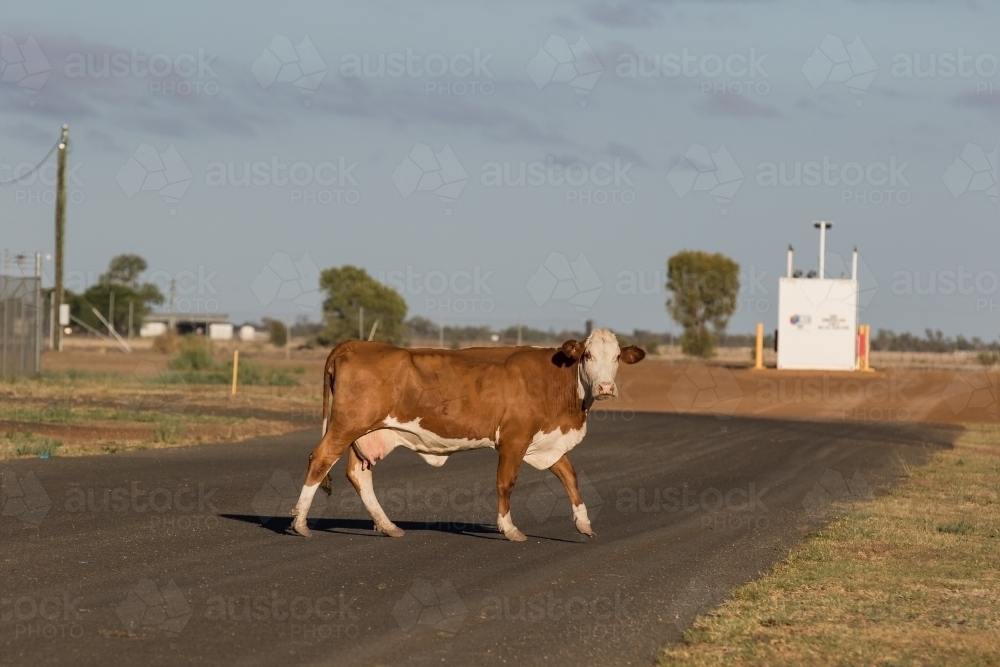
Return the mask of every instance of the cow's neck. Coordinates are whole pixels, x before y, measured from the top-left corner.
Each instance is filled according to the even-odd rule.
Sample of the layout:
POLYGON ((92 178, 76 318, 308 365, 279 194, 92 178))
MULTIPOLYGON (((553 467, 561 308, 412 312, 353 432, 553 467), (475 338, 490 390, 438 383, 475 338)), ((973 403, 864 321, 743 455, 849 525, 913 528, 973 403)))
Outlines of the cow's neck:
POLYGON ((576 366, 577 400, 575 404, 578 410, 582 412, 583 419, 585 420, 594 401, 595 400, 591 392, 587 390, 582 378, 582 374, 583 364, 578 362, 576 366))

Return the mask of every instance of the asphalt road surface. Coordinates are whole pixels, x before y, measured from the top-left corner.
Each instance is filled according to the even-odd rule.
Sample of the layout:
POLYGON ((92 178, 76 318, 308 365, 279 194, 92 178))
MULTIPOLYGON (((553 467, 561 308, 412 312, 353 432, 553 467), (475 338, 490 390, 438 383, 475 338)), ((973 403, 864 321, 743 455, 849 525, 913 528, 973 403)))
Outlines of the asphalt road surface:
POLYGON ((109 456, 4 462, 0 520, 0 663, 26 665, 519 664, 651 664, 659 648, 677 639, 694 615, 722 601, 733 587, 759 576, 809 532, 834 516, 841 502, 868 497, 894 483, 904 465, 918 465, 955 435, 946 426, 820 423, 647 414, 596 413, 584 442, 572 453, 597 536, 591 540, 576 534, 562 489, 553 475, 524 466, 514 493, 512 518, 530 539, 510 544, 495 531, 495 452, 488 450, 456 455, 438 470, 407 451, 398 451, 375 468, 375 488, 389 516, 408 533, 398 540, 378 534, 337 464, 333 496, 317 495, 311 540, 288 533, 292 509, 316 431, 245 443, 126 453, 109 456))

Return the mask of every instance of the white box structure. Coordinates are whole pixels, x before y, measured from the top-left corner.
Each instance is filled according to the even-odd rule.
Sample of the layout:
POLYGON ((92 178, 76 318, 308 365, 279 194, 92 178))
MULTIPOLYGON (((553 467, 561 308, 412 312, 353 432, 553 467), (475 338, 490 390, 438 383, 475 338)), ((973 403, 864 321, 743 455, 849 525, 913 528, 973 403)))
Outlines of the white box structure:
POLYGON ((213 340, 232 340, 234 333, 234 326, 229 323, 211 323, 209 326, 209 337, 213 340))
POLYGON ((857 324, 858 281, 851 279, 820 279, 779 277, 779 311, 777 369, 839 370, 854 371, 857 364, 857 324))

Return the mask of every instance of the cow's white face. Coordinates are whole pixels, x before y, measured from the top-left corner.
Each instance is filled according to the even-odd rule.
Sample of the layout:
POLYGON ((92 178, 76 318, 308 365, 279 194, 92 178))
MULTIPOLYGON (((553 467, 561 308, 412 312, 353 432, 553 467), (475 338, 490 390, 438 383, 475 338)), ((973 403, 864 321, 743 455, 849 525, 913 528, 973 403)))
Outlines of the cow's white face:
POLYGON ((619 396, 615 380, 620 362, 631 364, 640 361, 645 355, 644 351, 634 346, 620 348, 616 337, 610 330, 596 328, 584 342, 568 341, 561 348, 566 355, 579 361, 579 374, 580 388, 583 394, 580 398, 592 397, 596 400, 603 400, 619 396))

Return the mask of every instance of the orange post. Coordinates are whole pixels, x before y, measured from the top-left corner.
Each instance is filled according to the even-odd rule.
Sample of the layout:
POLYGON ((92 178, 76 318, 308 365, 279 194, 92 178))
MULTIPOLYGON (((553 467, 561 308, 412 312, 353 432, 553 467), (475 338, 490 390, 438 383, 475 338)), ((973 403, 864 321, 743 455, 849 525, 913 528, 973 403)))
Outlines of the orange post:
POLYGON ((756 328, 755 366, 754 367, 755 370, 761 370, 764 368, 763 363, 763 347, 764 329, 762 323, 757 323, 756 328))
POLYGON ((237 392, 238 371, 239 355, 239 350, 234 350, 233 367, 232 384, 231 395, 235 396, 237 392))

